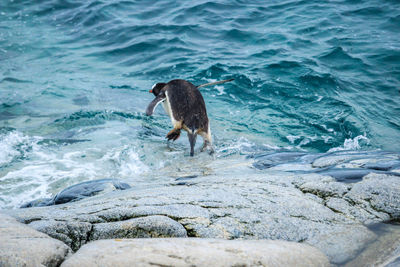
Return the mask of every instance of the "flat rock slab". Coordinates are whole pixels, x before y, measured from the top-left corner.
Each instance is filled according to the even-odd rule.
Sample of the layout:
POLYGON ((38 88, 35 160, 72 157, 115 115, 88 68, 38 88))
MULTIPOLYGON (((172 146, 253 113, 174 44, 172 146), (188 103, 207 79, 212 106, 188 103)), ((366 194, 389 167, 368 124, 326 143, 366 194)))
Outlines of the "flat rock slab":
POLYGON ((64 260, 67 255, 71 252, 70 248, 61 241, 51 238, 47 235, 37 231, 29 227, 18 222, 14 218, 0 213, 0 266, 59 266, 64 260))
POLYGON ((202 266, 320 266, 330 266, 327 257, 317 249, 308 245, 283 241, 259 240, 233 240, 211 239, 183 238, 151 239, 127 239, 101 240, 89 243, 83 246, 78 252, 68 259, 60 266, 64 267, 89 266, 202 266))
POLYGON ((121 191, 116 191, 75 202, 53 206, 3 211, 28 225, 66 243, 75 251, 85 244, 98 239, 153 237, 190 237, 236 239, 267 239, 300 242, 314 246, 326 254, 332 264, 343 265, 356 257, 379 237, 367 226, 379 222, 396 221, 400 219, 400 178, 396 176, 372 173, 364 177, 358 183, 341 183, 332 177, 313 173, 301 174, 265 170, 249 169, 244 176, 230 173, 214 175, 190 177, 190 183, 183 183, 182 179, 177 180, 166 177, 169 183, 149 188, 137 189, 133 188, 121 191))

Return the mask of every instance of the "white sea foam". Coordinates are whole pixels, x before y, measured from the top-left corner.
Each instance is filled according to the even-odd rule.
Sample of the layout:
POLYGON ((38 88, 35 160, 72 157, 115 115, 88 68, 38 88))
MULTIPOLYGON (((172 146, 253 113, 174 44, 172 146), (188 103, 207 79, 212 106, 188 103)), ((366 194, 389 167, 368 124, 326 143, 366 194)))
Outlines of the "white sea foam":
POLYGON ((147 171, 148 167, 140 160, 139 156, 134 147, 128 146, 117 146, 111 151, 105 147, 94 147, 81 146, 83 144, 66 146, 42 145, 38 142, 42 138, 34 137, 30 137, 19 132, 12 132, 2 136, 0 144, 1 153, 0 178, 0 208, 14 208, 19 206, 24 203, 35 199, 49 197, 68 186, 88 180, 112 177, 122 179, 127 178, 131 178, 140 173, 147 171))
POLYGON ((296 140, 301 138, 301 136, 288 135, 287 137, 286 135, 286 139, 292 144, 294 144, 296 140))
POLYGON ((218 92, 217 96, 218 95, 221 95, 226 94, 224 90, 224 88, 225 87, 221 86, 216 85, 215 88, 218 92))
POLYGON ((329 149, 328 152, 332 152, 344 150, 357 150, 361 149, 360 141, 365 141, 366 144, 369 144, 370 140, 364 135, 359 135, 352 139, 351 138, 347 139, 345 139, 343 146, 338 147, 329 149))
POLYGON ((245 155, 261 153, 268 151, 280 150, 282 147, 265 143, 263 144, 258 144, 252 141, 251 141, 244 137, 240 137, 240 138, 229 141, 223 144, 219 144, 215 149, 216 150, 216 154, 218 158, 225 157, 235 154, 240 154, 245 155))
POLYGON ((134 175, 148 171, 148 167, 141 161, 138 154, 133 147, 126 145, 121 148, 115 149, 108 152, 102 157, 100 161, 104 163, 111 163, 117 171, 118 176, 124 178, 129 178, 134 175))
POLYGON ((23 156, 32 146, 36 144, 39 139, 37 138, 30 138, 17 131, 12 131, 5 134, 0 135, 0 166, 11 163, 16 158, 23 156))

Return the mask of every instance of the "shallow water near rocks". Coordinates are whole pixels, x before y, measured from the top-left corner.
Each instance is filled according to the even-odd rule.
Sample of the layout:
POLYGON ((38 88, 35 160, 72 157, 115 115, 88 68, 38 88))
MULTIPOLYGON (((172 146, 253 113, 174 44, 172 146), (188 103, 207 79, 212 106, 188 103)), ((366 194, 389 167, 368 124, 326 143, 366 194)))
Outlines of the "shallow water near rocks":
MULTIPOLYGON (((111 177, 121 179, 138 188, 178 182, 191 182, 188 177, 222 173, 242 175, 258 171, 254 164, 258 156, 279 152, 304 153, 308 155, 346 150, 375 151, 400 151, 400 59, 400 4, 395 1, 336 1, 320 3, 309 1, 257 1, 249 3, 241 1, 173 1, 109 1, 43 0, 39 1, 5 0, 0 3, 0 208, 15 208, 30 200, 51 196, 68 186, 84 181, 111 177), (169 118, 160 107, 151 118, 144 115, 144 110, 153 97, 148 91, 155 82, 165 82, 176 78, 186 79, 197 85, 222 79, 235 78, 231 83, 201 88, 207 107, 216 151, 212 156, 200 152, 201 138, 197 141, 195 157, 189 158, 189 145, 185 133, 178 141, 169 143, 164 139, 171 127, 169 118)), ((282 164, 267 166, 276 170, 295 169, 307 173, 309 165, 293 161, 286 165, 282 164)))

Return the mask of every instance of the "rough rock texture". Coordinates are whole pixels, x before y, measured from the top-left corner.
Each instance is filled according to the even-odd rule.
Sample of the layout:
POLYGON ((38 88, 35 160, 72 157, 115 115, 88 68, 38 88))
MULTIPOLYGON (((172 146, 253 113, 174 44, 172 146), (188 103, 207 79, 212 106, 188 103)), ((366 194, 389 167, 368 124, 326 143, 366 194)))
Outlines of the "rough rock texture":
POLYGON ((60 241, 56 240, 25 225, 18 223, 14 218, 0 213, 0 266, 59 266, 70 252, 70 248, 60 241))
POLYGON ((117 191, 71 203, 54 206, 5 211, 19 220, 68 244, 75 251, 89 241, 104 238, 163 237, 195 237, 233 239, 275 239, 300 242, 310 244, 318 248, 328 256, 331 263, 342 265, 356 257, 372 243, 378 240, 379 236, 369 227, 375 223, 400 220, 400 177, 387 172, 379 171, 370 173, 349 182, 343 183, 331 176, 316 172, 332 169, 344 175, 348 169, 361 169, 367 166, 394 171, 400 158, 400 154, 379 152, 370 153, 352 152, 337 152, 324 155, 320 154, 308 155, 304 153, 265 155, 254 160, 266 161, 262 170, 242 165, 232 166, 227 165, 220 173, 208 175, 190 174, 176 179, 166 176, 163 184, 156 184, 149 188, 117 191), (284 166, 296 166, 298 171, 282 171, 284 166), (237 172, 238 168, 246 168, 245 172, 237 172), (274 168, 266 168, 269 163, 274 168), (290 161, 285 164, 282 160, 290 161))
POLYGON ((30 222, 29 226, 37 230, 45 233, 52 237, 62 241, 75 251, 89 240, 89 235, 92 230, 93 225, 87 222, 73 221, 48 220, 48 221, 41 220, 30 222))
POLYGON ((170 238, 166 239, 132 239, 102 240, 90 243, 82 247, 78 252, 63 263, 61 267, 90 266, 205 266, 318 266, 329 266, 328 259, 319 250, 307 245, 282 241, 258 240, 227 240, 205 239, 173 239, 170 238))
MULTIPOLYGON (((372 190, 368 175, 363 182, 341 186, 333 178, 312 174, 297 175, 280 172, 255 173, 246 177, 212 176, 192 178, 191 185, 178 185, 181 181, 157 188, 136 190, 132 189, 108 194, 58 206, 42 207, 7 211, 8 213, 33 227, 67 243, 75 250, 88 241, 100 238, 131 237, 184 236, 186 232, 191 237, 219 238, 232 239, 240 238, 251 239, 278 239, 310 243, 327 254, 332 262, 340 264, 352 259, 369 243, 376 239, 376 235, 362 224, 383 221, 391 218, 396 219, 398 215, 396 208, 400 206, 399 200, 387 192, 375 200, 391 204, 391 208, 375 210, 383 205, 360 198, 356 203, 355 197, 351 192, 361 187, 365 190, 372 190), (121 230, 128 226, 130 231, 121 230)), ((373 180, 380 179, 380 188, 395 189, 392 183, 399 177, 371 174, 373 180)), ((369 197, 368 192, 363 192, 364 196, 369 197)))
POLYGON ((95 224, 93 228, 91 233, 90 240, 106 239, 117 238, 127 238, 138 237, 142 238, 147 237, 187 237, 187 233, 185 228, 177 222, 165 216, 148 216, 146 217, 136 218, 118 222, 104 223, 95 224))
POLYGON ((400 218, 400 177, 394 176, 383 175, 375 174, 370 174, 363 179, 363 181, 354 185, 345 197, 355 203, 365 206, 370 206, 373 210, 382 212, 390 215, 392 219, 396 219, 400 218))

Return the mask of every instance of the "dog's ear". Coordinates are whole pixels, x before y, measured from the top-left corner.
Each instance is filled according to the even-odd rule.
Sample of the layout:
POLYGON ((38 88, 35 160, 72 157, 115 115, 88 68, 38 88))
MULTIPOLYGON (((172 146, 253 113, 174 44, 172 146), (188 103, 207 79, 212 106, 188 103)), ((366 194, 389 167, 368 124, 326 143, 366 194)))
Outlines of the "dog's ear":
POLYGON ((160 93, 153 101, 149 102, 151 103, 147 106, 146 111, 146 115, 151 116, 154 112, 154 111, 158 105, 159 104, 166 99, 165 94, 160 93))

